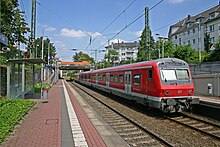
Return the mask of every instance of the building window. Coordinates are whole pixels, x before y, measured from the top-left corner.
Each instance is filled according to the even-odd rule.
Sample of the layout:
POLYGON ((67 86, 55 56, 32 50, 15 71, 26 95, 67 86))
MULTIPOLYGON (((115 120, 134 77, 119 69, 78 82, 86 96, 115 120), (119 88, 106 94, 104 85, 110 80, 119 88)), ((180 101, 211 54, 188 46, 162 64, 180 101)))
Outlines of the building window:
POLYGON ((193 35, 195 33, 195 29, 193 29, 193 35))
POLYGON ((190 35, 190 31, 188 31, 188 35, 190 35))
POLYGON ((179 38, 179 43, 181 43, 181 38, 179 38))
POLYGON ((210 43, 214 43, 215 42, 215 38, 213 37, 210 38, 210 43))
POLYGON ((175 39, 177 39, 177 36, 175 36, 175 39))
POLYGON ((210 16, 210 20, 211 19, 215 18, 215 13, 212 13, 208 16, 210 16))
POLYGON ((135 74, 133 78, 134 84, 136 86, 140 86, 141 79, 141 75, 139 74, 135 74))
POLYGON ((195 44, 195 39, 193 39, 193 44, 195 44))
POLYGON ((183 45, 185 45, 186 44, 184 40, 183 45))
POLYGON ((124 83, 124 76, 123 75, 119 75, 119 83, 122 84, 124 83))
POLYGON ((188 40, 188 45, 190 45, 190 40, 188 40))
POLYGON ((214 31, 214 25, 210 25, 212 26, 209 26, 209 31, 212 32, 214 31))

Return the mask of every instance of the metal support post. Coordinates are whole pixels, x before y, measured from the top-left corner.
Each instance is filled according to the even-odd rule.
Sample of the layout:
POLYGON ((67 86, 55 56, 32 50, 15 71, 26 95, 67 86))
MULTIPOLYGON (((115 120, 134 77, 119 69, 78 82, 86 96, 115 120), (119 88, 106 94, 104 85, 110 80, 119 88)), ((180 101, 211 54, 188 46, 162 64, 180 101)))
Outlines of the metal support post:
POLYGON ((10 81, 11 69, 11 65, 10 65, 8 66, 7 67, 7 98, 10 98, 11 95, 10 90, 10 85, 11 85, 10 81))
MULTIPOLYGON (((22 62, 22 93, 24 93, 25 89, 25 62, 22 62)), ((24 94, 22 96, 24 99, 24 94)))

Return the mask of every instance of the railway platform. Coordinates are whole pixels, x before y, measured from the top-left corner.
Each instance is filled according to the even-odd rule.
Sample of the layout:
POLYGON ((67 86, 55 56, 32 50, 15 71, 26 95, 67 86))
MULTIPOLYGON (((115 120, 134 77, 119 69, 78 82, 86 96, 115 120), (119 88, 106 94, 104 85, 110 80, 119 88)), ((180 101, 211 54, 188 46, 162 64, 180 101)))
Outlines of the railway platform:
POLYGON ((220 109, 220 97, 206 96, 201 95, 197 95, 195 96, 199 97, 200 101, 200 105, 201 105, 214 108, 220 109))
POLYGON ((101 147, 108 146, 130 146, 99 116, 98 116, 94 109, 90 107, 76 91, 72 89, 70 85, 63 80, 58 80, 58 82, 52 86, 52 87, 49 91, 47 99, 37 99, 36 101, 38 102, 24 118, 20 124, 16 128, 16 129, 12 135, 6 139, 2 146, 10 147, 12 146, 21 147, 25 146, 30 147, 37 147, 41 146, 52 147, 57 147, 64 146, 62 147, 85 146, 101 147))

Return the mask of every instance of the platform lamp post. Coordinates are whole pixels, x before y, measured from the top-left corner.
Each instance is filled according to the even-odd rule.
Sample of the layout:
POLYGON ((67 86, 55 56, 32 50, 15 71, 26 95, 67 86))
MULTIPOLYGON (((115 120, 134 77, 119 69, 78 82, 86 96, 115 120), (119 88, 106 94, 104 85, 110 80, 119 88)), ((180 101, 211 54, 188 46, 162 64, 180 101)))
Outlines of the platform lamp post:
POLYGON ((198 21, 195 23, 199 25, 198 32, 199 37, 198 38, 198 44, 199 58, 199 62, 201 62, 201 50, 202 46, 201 42, 202 44, 201 39, 201 22, 199 21, 198 23, 198 21))
POLYGON ((37 50, 39 46, 39 44, 36 44, 35 51, 35 58, 37 58, 37 50))
POLYGON ((97 69, 97 65, 98 53, 105 52, 107 50, 99 50, 95 49, 97 50, 90 50, 95 52, 95 69, 97 69))
POLYGON ((50 50, 51 46, 53 43, 54 42, 49 42, 48 45, 48 75, 47 73, 48 84, 50 84, 49 75, 49 65, 50 61, 49 63, 50 59, 50 50))

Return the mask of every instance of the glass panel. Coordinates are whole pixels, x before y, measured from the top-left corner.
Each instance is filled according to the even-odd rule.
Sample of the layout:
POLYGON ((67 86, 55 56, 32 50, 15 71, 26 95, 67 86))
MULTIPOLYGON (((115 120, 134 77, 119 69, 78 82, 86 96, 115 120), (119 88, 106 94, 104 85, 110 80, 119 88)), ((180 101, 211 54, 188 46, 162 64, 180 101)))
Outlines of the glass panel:
POLYGON ((175 71, 174 69, 170 70, 163 70, 165 69, 161 70, 161 79, 166 81, 167 80, 177 80, 176 76, 175 71))
POLYGON ((148 79, 152 79, 152 70, 149 70, 148 73, 148 79))
POLYGON ((177 69, 176 71, 177 79, 180 80, 188 80, 189 78, 189 74, 187 69, 177 69))
POLYGON ((114 80, 113 75, 110 75, 110 82, 113 82, 114 80))
POLYGON ((116 75, 114 75, 114 82, 117 83, 118 81, 118 76, 116 75))
POLYGON ((134 80, 134 85, 135 85, 139 86, 140 84, 141 79, 141 75, 140 74, 136 74, 135 76, 134 74, 134 78, 133 82, 134 80))
POLYGON ((124 83, 124 76, 123 75, 119 75, 119 82, 120 84, 124 83))

